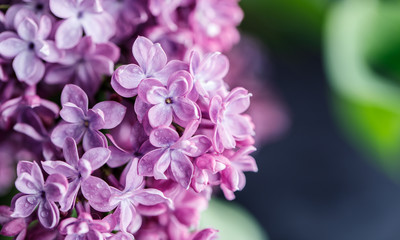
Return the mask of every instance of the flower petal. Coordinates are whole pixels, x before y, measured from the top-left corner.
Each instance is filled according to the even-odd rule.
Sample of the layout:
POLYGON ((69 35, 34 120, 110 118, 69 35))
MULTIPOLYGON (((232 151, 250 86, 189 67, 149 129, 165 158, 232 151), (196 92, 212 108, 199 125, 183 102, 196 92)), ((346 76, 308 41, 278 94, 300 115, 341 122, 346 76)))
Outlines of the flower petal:
POLYGON ((18 218, 23 218, 27 217, 32 214, 35 209, 40 202, 40 197, 38 196, 29 195, 25 195, 20 197, 15 201, 15 204, 14 211, 11 215, 11 217, 18 218))
POLYGON ((80 124, 74 124, 63 122, 59 124, 53 129, 51 136, 51 140, 53 144, 59 147, 63 147, 66 138, 69 137, 73 138, 76 142, 80 142, 82 138, 86 131, 86 129, 84 125, 80 124))
POLYGON ((143 72, 142 68, 135 64, 127 64, 129 65, 124 65, 117 68, 113 74, 112 76, 111 83, 114 89, 115 90, 119 93, 117 89, 116 90, 113 84, 117 84, 116 83, 126 90, 136 90, 136 89, 141 81, 146 77, 143 72))
POLYGON ((164 103, 160 103, 150 108, 148 112, 148 116, 150 124, 153 128, 159 127, 162 126, 169 126, 172 122, 173 115, 172 112, 172 108, 166 104, 164 103))
MULTIPOLYGON (((154 168, 158 160, 163 156, 165 151, 162 149, 158 149, 151 151, 146 154, 139 160, 138 167, 138 174, 142 176, 153 176, 154 174, 154 168)), ((166 177, 163 178, 166 179, 166 177)))
POLYGON ((68 187, 68 181, 65 176, 57 173, 53 174, 48 177, 44 186, 44 190, 46 194, 46 197, 49 201, 56 202, 60 201, 63 198, 67 191, 68 187))
POLYGON ((56 42, 56 46, 61 49, 68 49, 73 47, 77 45, 83 34, 83 30, 81 24, 78 19, 77 19, 73 17, 66 20, 65 20, 61 23, 56 32, 55 37, 56 42))
POLYGON ((113 146, 110 146, 108 147, 111 152, 110 158, 107 162, 107 165, 112 168, 115 168, 123 165, 132 160, 133 158, 132 154, 124 152, 117 148, 113 146))
POLYGON ((18 38, 11 37, 4 40, 0 41, 0 54, 7 58, 11 58, 15 57, 19 53, 27 48, 27 43, 24 41, 18 38))
POLYGON ((63 107, 60 112, 60 115, 64 121, 71 123, 83 123, 85 118, 85 116, 83 110, 74 104, 70 102, 66 102, 68 103, 63 104, 63 107))
POLYGON ((136 159, 132 161, 126 174, 127 177, 125 177, 125 182, 124 187, 125 185, 124 191, 131 191, 135 190, 139 188, 143 182, 143 177, 139 175, 138 174, 138 160, 136 159))
POLYGON ((116 29, 115 22, 111 15, 108 12, 104 11, 100 13, 93 13, 86 12, 83 16, 82 20, 82 25, 86 35, 91 36, 94 42, 99 43, 103 43, 107 42, 110 38, 114 36, 116 29))
POLYGON ((59 210, 57 206, 54 202, 44 201, 39 205, 38 212, 38 217, 41 224, 46 228, 53 228, 58 224, 59 220, 59 210))
POLYGON ((88 129, 85 134, 83 138, 83 147, 85 151, 86 151, 92 148, 103 147, 104 147, 107 145, 107 141, 105 137, 100 131, 96 130, 88 129))
POLYGON ((68 164, 68 163, 61 161, 44 161, 43 163, 42 161, 42 166, 46 173, 51 174, 49 175, 57 173, 60 174, 61 174, 68 178, 78 177, 78 173, 75 168, 68 164))
POLYGON ((73 16, 75 14, 77 5, 73 4, 76 2, 69 0, 50 0, 49 2, 49 6, 52 13, 58 17, 61 18, 69 18, 73 16))
POLYGON ((96 148, 92 148, 83 154, 82 159, 88 160, 91 166, 92 171, 96 170, 102 166, 107 162, 110 157, 111 151, 108 149, 103 147, 100 147, 96 148))
POLYGON ((72 207, 76 200, 77 195, 80 188, 80 181, 79 179, 75 179, 75 180, 70 183, 69 183, 67 192, 66 193, 63 199, 59 202, 61 207, 60 210, 64 212, 69 211, 72 207))
POLYGON ((188 140, 189 144, 188 144, 181 149, 182 152, 191 157, 198 157, 208 151, 212 145, 212 144, 211 140, 207 137, 203 135, 198 135, 193 137, 188 140))
POLYGON ((133 196, 133 199, 135 203, 138 203, 143 205, 150 206, 165 202, 167 202, 168 198, 165 197, 163 193, 159 190, 155 189, 140 189, 142 190, 137 190, 133 196))
POLYGON ((36 37, 38 30, 38 26, 33 19, 29 18, 25 18, 17 27, 17 31, 19 36, 24 40, 30 42, 28 41, 32 41, 37 38, 36 37))
POLYGON ((192 163, 188 157, 179 151, 174 150, 176 151, 171 151, 171 170, 173 175, 175 179, 183 188, 188 189, 189 187, 190 182, 193 175, 194 168, 192 163))
POLYGON ((21 51, 15 58, 12 64, 17 77, 20 81, 23 81, 30 85, 33 85, 40 81, 43 76, 45 71, 45 67, 42 61, 35 56, 34 52, 28 51, 21 51))
POLYGON ((116 206, 111 205, 109 202, 111 196, 111 192, 110 188, 106 182, 99 178, 91 176, 90 176, 85 180, 83 181, 81 187, 82 193, 92 207, 98 211, 105 212, 111 211, 116 206))
POLYGON ((63 105, 69 102, 74 104, 79 108, 83 110, 84 114, 86 114, 88 109, 88 98, 85 92, 79 87, 75 85, 71 84, 67 84, 63 89, 62 93, 61 94, 61 104, 63 105))
POLYGON ((193 82, 191 75, 188 72, 184 71, 178 71, 171 75, 168 81, 168 89, 171 95, 172 96, 176 97, 180 96, 184 96, 186 94, 191 90, 193 82))
POLYGON ((112 101, 104 101, 97 104, 93 107, 94 110, 97 109, 101 110, 104 114, 104 119, 105 125, 104 123, 103 129, 110 129, 115 127, 121 123, 125 115, 126 111, 126 107, 119 103, 112 101))
POLYGON ((149 137, 150 142, 153 146, 158 147, 166 147, 170 146, 179 140, 179 136, 177 132, 171 128, 167 127, 159 127, 161 128, 154 129, 151 133, 149 137))
POLYGON ((196 107, 195 103, 188 99, 189 98, 180 97, 172 104, 172 108, 176 117, 184 121, 187 121, 197 119, 200 117, 196 107))

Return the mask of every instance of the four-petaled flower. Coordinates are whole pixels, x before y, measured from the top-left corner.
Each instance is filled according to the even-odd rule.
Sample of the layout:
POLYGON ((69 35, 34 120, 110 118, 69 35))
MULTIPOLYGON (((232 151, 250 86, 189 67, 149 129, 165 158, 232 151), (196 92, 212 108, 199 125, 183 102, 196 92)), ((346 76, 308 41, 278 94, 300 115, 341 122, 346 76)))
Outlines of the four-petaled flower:
POLYGON ((33 213, 38 205, 38 217, 41 224, 47 228, 53 228, 58 224, 60 216, 59 215, 59 210, 55 202, 60 202, 66 193, 68 188, 68 181, 63 175, 55 174, 50 175, 44 183, 44 181, 42 172, 39 166, 36 162, 20 161, 17 167, 17 173, 18 177, 15 183, 16 188, 22 193, 15 196, 13 200, 14 206, 14 210, 11 217, 27 217, 33 213))
POLYGON ((83 148, 86 150, 97 147, 103 147, 107 146, 107 141, 104 135, 98 130, 103 129, 110 129, 115 127, 122 121, 126 111, 126 107, 119 103, 112 101, 104 101, 97 104, 91 109, 88 109, 88 98, 85 92, 80 88, 78 86, 69 84, 64 87, 61 96, 61 102, 63 107, 60 113, 61 117, 66 121, 61 123, 53 130, 51 137, 52 142, 57 146, 62 147, 67 137, 72 137, 76 142, 80 142, 83 137, 83 148))
POLYGON ((176 131, 168 127, 161 127, 153 130, 150 135, 150 143, 158 148, 149 152, 140 159, 138 167, 138 174, 145 176, 154 176, 155 179, 167 179, 167 176, 164 174, 169 167, 175 180, 184 188, 188 190, 193 173, 193 164, 189 157, 197 157, 203 154, 209 150, 212 144, 210 140, 205 135, 197 135, 192 137, 196 131, 199 123, 195 120, 190 123, 186 128, 181 138, 176 131))
POLYGON ((62 201, 60 201, 61 211, 65 212, 71 209, 76 199, 79 190, 82 183, 90 176, 92 172, 104 165, 110 157, 110 150, 102 147, 93 148, 85 152, 83 156, 79 158, 77 147, 75 142, 72 138, 68 137, 65 141, 63 148, 64 157, 66 161, 48 161, 42 162, 43 169, 49 174, 62 174, 70 180, 68 191, 62 201))

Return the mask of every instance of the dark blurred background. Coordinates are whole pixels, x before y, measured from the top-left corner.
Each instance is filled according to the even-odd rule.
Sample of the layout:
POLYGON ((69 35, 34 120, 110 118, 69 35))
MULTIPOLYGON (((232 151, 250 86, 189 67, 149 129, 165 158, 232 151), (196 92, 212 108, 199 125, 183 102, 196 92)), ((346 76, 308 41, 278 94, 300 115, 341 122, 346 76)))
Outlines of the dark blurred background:
POLYGON ((335 110, 334 103, 338 94, 332 89, 326 69, 325 54, 325 40, 326 22, 331 10, 340 1, 315 0, 242 0, 241 5, 245 12, 244 22, 241 26, 242 31, 262 40, 268 60, 265 67, 268 71, 268 82, 286 106, 291 124, 284 134, 279 138, 263 145, 255 155, 260 172, 247 174, 247 184, 244 190, 237 194, 237 201, 253 214, 268 234, 271 240, 400 240, 400 189, 398 183, 385 172, 376 161, 376 155, 371 154, 365 145, 360 147, 340 123, 339 118, 346 119, 346 115, 335 110))

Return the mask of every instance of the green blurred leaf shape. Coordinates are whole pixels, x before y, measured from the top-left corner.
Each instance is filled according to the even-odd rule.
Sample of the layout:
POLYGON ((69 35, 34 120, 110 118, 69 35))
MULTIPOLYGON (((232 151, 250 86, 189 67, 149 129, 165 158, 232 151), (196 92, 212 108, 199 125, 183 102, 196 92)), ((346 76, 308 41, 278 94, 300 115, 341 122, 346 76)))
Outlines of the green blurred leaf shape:
POLYGON ((356 144, 361 147, 370 158, 378 160, 385 170, 399 179, 400 163, 400 28, 400 1, 354 0, 348 0, 337 3, 331 11, 327 21, 325 39, 326 66, 330 82, 335 92, 333 104, 339 120, 356 144))
POLYGON ((219 240, 242 240, 246 239, 257 240, 268 240, 267 236, 257 221, 251 214, 238 204, 231 202, 221 200, 217 199, 212 199, 209 204, 208 209, 202 214, 201 218, 200 227, 203 228, 213 228, 219 230, 218 237, 219 235, 219 240))

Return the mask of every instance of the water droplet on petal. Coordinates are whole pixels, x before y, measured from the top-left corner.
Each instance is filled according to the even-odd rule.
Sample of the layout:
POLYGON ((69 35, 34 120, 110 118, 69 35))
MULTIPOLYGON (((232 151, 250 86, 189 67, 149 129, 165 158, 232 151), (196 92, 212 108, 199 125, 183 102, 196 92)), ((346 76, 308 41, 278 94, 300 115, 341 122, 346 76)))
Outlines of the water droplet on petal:
POLYGON ((36 202, 36 197, 31 196, 27 198, 27 202, 31 203, 29 204, 34 204, 35 200, 36 202))
POLYGON ((102 184, 101 183, 97 183, 96 187, 100 189, 102 186, 102 184))
POLYGON ((41 211, 40 214, 40 216, 44 218, 47 217, 48 213, 45 211, 41 211))

